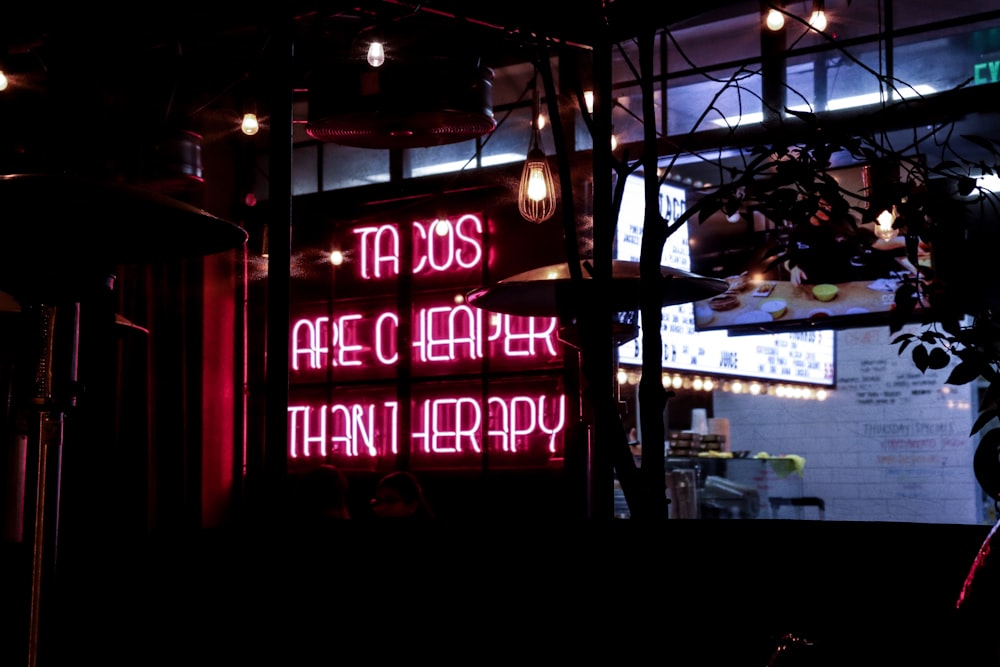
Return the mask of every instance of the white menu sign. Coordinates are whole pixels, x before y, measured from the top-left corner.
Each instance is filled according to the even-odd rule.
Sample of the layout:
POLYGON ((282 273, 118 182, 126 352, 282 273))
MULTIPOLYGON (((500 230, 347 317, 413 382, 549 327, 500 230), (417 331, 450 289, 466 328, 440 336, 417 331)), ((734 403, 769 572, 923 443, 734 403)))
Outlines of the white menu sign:
MULTIPOLYGON (((695 331, 693 304, 688 303, 663 308, 661 334, 663 347, 662 364, 665 369, 735 377, 832 386, 835 381, 835 335, 833 330, 810 330, 801 332, 759 335, 728 336, 726 331, 695 331)), ((628 176, 617 227, 615 258, 639 262, 644 216, 644 188, 641 176, 628 176)), ((683 225, 667 239, 661 260, 662 265, 690 271, 687 225, 683 225)), ((686 193, 684 189, 664 184, 660 188, 660 213, 670 224, 686 209, 686 193)), ((619 347, 619 363, 626 365, 642 365, 642 336, 640 327, 640 337, 619 347)))

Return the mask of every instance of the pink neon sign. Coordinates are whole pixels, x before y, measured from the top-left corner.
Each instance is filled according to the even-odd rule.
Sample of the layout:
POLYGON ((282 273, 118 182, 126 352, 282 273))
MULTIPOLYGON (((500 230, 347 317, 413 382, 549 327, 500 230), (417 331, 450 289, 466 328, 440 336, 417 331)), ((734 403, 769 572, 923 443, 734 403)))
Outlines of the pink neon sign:
POLYGON ((534 318, 491 313, 466 305, 463 295, 482 282, 488 249, 484 242, 485 222, 481 215, 468 214, 428 221, 411 221, 409 238, 401 236, 406 227, 393 223, 364 225, 348 229, 341 239, 346 262, 331 268, 329 289, 317 286, 330 294, 297 308, 290 323, 289 366, 293 397, 288 406, 288 458, 333 462, 350 467, 377 468, 383 460, 391 463, 407 443, 410 463, 416 467, 479 467, 487 456, 491 466, 543 464, 562 455, 568 403, 561 390, 562 344, 557 338, 558 320, 554 317, 534 318), (407 242, 412 253, 411 308, 404 326, 398 309, 400 278, 407 242), (399 407, 396 385, 403 376, 409 384, 408 411, 399 407), (408 348, 400 350, 404 330, 408 348), (514 376, 529 370, 533 376, 514 376))
MULTIPOLYGON (((467 305, 437 301, 416 305, 411 315, 411 361, 414 373, 436 372, 476 372, 486 357, 501 363, 504 369, 544 367, 560 363, 562 345, 557 338, 557 319, 491 314, 467 305)), ((345 304, 344 310, 335 307, 336 312, 297 318, 291 323, 289 367, 292 377, 306 381, 320 373, 331 371, 335 379, 351 379, 372 371, 381 368, 394 368, 399 362, 398 334, 399 318, 394 309, 379 309, 377 305, 345 304)))
MULTIPOLYGON (((453 219, 441 218, 428 222, 413 221, 412 225, 413 257, 413 272, 414 276, 462 272, 480 268, 485 254, 482 243, 483 225, 481 217, 471 214, 466 214, 453 219)), ((364 280, 390 278, 399 276, 402 245, 398 226, 393 223, 352 228, 351 232, 356 240, 358 261, 353 264, 357 276, 364 280)))
MULTIPOLYGON (((566 412, 565 396, 549 387, 528 383, 520 393, 483 396, 470 387, 442 389, 412 400, 410 421, 411 459, 414 465, 461 466, 478 464, 486 446, 490 455, 499 461, 529 459, 541 461, 562 457, 566 412)), ((384 390, 343 391, 340 400, 305 400, 288 404, 288 456, 292 459, 332 461, 352 467, 374 465, 380 460, 394 457, 399 451, 401 430, 399 405, 392 394, 384 390)))

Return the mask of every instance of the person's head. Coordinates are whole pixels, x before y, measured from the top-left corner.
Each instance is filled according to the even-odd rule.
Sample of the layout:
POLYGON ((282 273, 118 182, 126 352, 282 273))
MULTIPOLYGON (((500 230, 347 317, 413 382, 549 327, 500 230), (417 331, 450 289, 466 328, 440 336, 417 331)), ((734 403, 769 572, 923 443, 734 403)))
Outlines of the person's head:
POLYGON ((424 495, 422 487, 418 480, 413 474, 403 471, 398 471, 389 474, 380 479, 376 486, 375 495, 372 501, 373 511, 376 517, 383 518, 429 518, 433 515, 424 495))
POLYGON ((346 477, 341 470, 334 466, 326 464, 322 464, 301 473, 299 492, 304 512, 311 517, 322 519, 346 519, 350 518, 347 500, 348 484, 346 477))

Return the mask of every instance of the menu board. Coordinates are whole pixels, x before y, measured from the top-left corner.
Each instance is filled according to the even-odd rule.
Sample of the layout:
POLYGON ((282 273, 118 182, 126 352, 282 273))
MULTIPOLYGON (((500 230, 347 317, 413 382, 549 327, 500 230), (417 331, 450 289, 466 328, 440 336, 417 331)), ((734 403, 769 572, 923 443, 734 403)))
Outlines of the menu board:
MULTIPOLYGON (((696 331, 693 304, 687 303, 664 308, 661 321, 662 363, 664 369, 736 377, 828 386, 835 384, 835 335, 833 330, 814 330, 774 334, 729 336, 725 330, 696 331)), ((644 214, 644 188, 641 176, 630 176, 626 184, 616 235, 615 259, 638 261, 640 256, 644 214)), ((661 261, 662 265, 689 271, 690 263, 687 227, 683 225, 667 238, 661 261)), ((686 208, 686 191, 664 183, 660 188, 660 213, 668 223, 675 221, 686 208)), ((642 364, 642 338, 640 321, 640 336, 619 347, 619 364, 642 364)))

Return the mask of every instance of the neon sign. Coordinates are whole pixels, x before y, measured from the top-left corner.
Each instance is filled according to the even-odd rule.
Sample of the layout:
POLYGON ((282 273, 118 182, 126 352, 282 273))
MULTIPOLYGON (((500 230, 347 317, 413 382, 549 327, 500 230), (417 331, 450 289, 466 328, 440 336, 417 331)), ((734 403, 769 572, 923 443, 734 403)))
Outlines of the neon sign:
POLYGON ((340 236, 345 263, 331 267, 330 286, 317 285, 321 300, 293 306, 289 343, 289 364, 292 399, 288 407, 288 457, 300 460, 334 461, 343 466, 369 468, 394 459, 406 445, 411 465, 427 467, 480 467, 485 456, 492 465, 517 466, 561 459, 568 404, 561 390, 563 358, 556 317, 524 317, 483 311, 464 303, 464 294, 482 282, 487 255, 484 216, 470 214, 409 223, 410 227, 394 223, 368 224, 347 229, 340 236), (406 256, 412 256, 410 310, 404 323, 399 311, 400 274, 406 256), (409 410, 401 410, 397 384, 404 376, 409 384, 405 397, 409 410), (406 355, 399 347, 405 339, 406 355))
MULTIPOLYGON (((567 421, 565 396, 549 387, 525 387, 523 393, 505 393, 486 397, 468 390, 425 395, 413 401, 410 427, 411 455, 416 463, 441 465, 465 465, 480 461, 485 444, 490 456, 505 460, 525 458, 548 460, 562 456, 564 431, 567 421)), ((344 392, 347 400, 326 402, 309 400, 289 404, 289 457, 293 459, 317 459, 354 467, 371 465, 397 454, 400 446, 399 404, 391 394, 383 390, 372 392, 344 392)))
MULTIPOLYGON (((484 332, 484 311, 464 305, 420 307, 413 312, 414 330, 412 344, 415 362, 420 364, 449 363, 464 360, 480 360, 485 358, 488 344, 496 344, 494 356, 504 358, 522 357, 551 359, 559 357, 556 318, 538 318, 493 314, 485 320, 487 327, 484 332)), ((367 314, 356 311, 334 316, 321 315, 310 318, 304 317, 293 321, 290 342, 290 368, 293 372, 343 367, 392 366, 399 361, 398 334, 399 319, 393 310, 384 310, 367 314)))
MULTIPOLYGON (((480 217, 466 213, 453 221, 442 217, 426 224, 418 221, 412 222, 413 236, 413 274, 446 273, 480 268, 484 254, 482 242, 483 223, 480 217)), ((364 280, 397 277, 400 269, 401 242, 398 226, 393 224, 353 228, 352 232, 358 239, 359 260, 356 264, 357 275, 364 280)))

